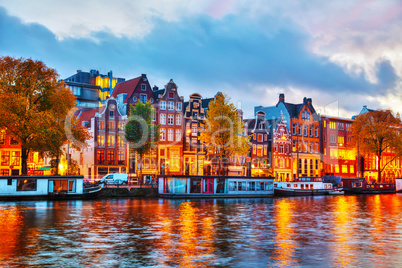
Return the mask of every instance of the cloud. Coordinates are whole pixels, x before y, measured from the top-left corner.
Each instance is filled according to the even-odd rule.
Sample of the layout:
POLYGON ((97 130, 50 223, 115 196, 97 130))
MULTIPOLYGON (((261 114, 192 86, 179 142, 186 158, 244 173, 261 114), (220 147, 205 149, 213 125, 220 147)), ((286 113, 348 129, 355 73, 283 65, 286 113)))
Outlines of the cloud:
MULTIPOLYGON (((21 9, 32 9, 32 18, 21 11, 9 11, 13 9, 8 5, 7 10, 0 8, 0 54, 36 58, 57 69, 63 78, 72 75, 76 69, 97 69, 104 73, 113 69, 115 75, 129 79, 142 73, 147 73, 151 83, 162 87, 172 77, 179 86, 179 93, 187 98, 192 92, 200 92, 204 97, 212 97, 219 90, 231 95, 233 101, 242 100, 244 109, 251 111, 254 105, 276 105, 277 94, 283 92, 295 102, 301 102, 303 96, 313 97, 316 106, 325 106, 329 102, 338 99, 342 111, 356 113, 363 104, 380 104, 366 97, 388 96, 393 93, 400 79, 400 70, 394 59, 389 59, 394 51, 399 51, 397 46, 394 49, 386 49, 394 43, 388 32, 384 32, 388 39, 381 57, 378 56, 382 44, 377 34, 371 40, 372 45, 367 44, 368 33, 363 34, 362 27, 353 22, 353 17, 343 18, 339 25, 351 25, 361 33, 360 35, 345 31, 345 35, 335 36, 342 27, 338 25, 330 26, 327 33, 324 28, 317 27, 330 15, 325 16, 328 6, 313 7, 313 3, 290 8, 281 2, 273 2, 272 6, 260 4, 263 2, 251 2, 248 7, 244 1, 226 1, 222 5, 211 8, 212 2, 190 1, 188 6, 181 1, 150 1, 145 4, 124 0, 105 4, 103 2, 74 3, 82 8, 77 13, 62 3, 55 11, 53 2, 43 1, 44 10, 39 12, 29 3, 21 9), (49 21, 38 22, 35 19, 46 12, 52 15, 49 21), (365 52, 374 51, 370 60, 364 61, 365 52), (18 18, 10 15, 14 12, 22 12, 18 18), (53 29, 50 24, 60 17, 53 29), (359 52, 358 45, 365 48, 359 52), (87 18, 77 18, 86 14, 87 18), (95 20, 91 23, 86 20, 95 20)), ((340 14, 340 8, 335 8, 335 13, 340 14)))

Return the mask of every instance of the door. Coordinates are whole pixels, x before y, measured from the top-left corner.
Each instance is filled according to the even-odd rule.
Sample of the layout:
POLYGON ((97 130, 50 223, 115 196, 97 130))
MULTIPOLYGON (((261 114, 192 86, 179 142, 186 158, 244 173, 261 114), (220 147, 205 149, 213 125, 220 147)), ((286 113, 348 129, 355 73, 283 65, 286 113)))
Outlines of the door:
POLYGON ((204 179, 204 193, 214 193, 214 179, 212 178, 208 178, 204 179))

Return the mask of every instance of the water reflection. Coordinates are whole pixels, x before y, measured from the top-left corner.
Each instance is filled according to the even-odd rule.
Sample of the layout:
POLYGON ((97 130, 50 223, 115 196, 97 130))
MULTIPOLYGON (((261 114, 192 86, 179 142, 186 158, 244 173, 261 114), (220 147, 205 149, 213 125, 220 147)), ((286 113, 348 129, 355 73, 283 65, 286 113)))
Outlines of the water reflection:
POLYGON ((275 264, 279 266, 289 266, 293 265, 298 261, 294 258, 297 245, 297 241, 293 237, 296 230, 294 224, 293 219, 295 204, 294 200, 288 198, 286 199, 284 198, 275 203, 275 223, 276 229, 274 241, 276 246, 275 247, 272 258, 275 264))
POLYGON ((259 199, 185 200, 137 200, 133 199, 47 202, 0 202, 0 266, 55 266, 138 267, 151 266, 174 267, 250 267, 283 266, 368 267, 379 266, 402 267, 402 194, 389 195, 314 197, 259 199))

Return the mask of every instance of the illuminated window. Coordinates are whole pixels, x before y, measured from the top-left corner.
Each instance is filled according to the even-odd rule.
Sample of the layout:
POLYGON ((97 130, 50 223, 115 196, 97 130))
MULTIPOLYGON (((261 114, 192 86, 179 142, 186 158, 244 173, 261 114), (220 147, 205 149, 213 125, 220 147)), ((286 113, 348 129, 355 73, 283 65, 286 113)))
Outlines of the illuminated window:
POLYGON ((104 146, 105 138, 104 140, 104 135, 98 135, 97 140, 98 146, 104 146))
POLYGON ((348 173, 348 170, 347 165, 342 165, 342 173, 348 173))
POLYGON ((124 138, 123 137, 119 135, 118 138, 118 147, 124 147, 124 138))
POLYGON ((173 141, 174 139, 174 130, 172 129, 168 129, 168 141, 173 141))
POLYGON ((354 173, 354 165, 350 165, 350 173, 354 173))
POLYGON ((109 166, 110 165, 114 165, 114 153, 116 152, 112 151, 108 151, 107 154, 107 158, 109 166))
POLYGON ((10 151, 2 151, 1 154, 1 166, 9 166, 10 164, 10 151))
POLYGON ((258 134, 258 141, 261 142, 263 141, 263 135, 262 134, 258 134))
POLYGON ((115 145, 115 139, 114 135, 109 135, 108 138, 108 147, 114 147, 115 145))
POLYGON ((117 124, 118 128, 118 131, 123 131, 124 129, 124 123, 119 123, 117 124))
POLYGON ((124 151, 120 150, 118 152, 118 159, 116 160, 120 161, 124 161, 125 159, 124 154, 125 156, 124 151))
POLYGON ((257 145, 253 144, 253 153, 256 154, 256 146, 257 145))
POLYGON ((20 156, 21 152, 19 151, 12 151, 11 156, 11 165, 15 166, 19 166, 20 164, 21 157, 20 156))
POLYGON ((108 131, 114 131, 115 130, 115 126, 114 122, 108 122, 108 131))
POLYGON ((335 173, 339 173, 339 166, 337 163, 335 166, 335 173))
POLYGON ((267 155, 267 145, 264 145, 264 155, 267 155))
POLYGON ((257 154, 258 156, 262 156, 263 154, 263 146, 262 145, 258 145, 257 150, 257 154))
POLYGON ((104 164, 104 151, 102 150, 98 150, 97 153, 97 160, 98 164, 104 164))

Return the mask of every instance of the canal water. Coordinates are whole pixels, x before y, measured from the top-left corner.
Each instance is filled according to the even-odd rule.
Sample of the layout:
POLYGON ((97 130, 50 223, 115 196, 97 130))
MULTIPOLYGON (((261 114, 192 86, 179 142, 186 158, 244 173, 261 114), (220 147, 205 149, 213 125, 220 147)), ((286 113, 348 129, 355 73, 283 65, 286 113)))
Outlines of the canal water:
POLYGON ((402 194, 383 195, 329 196, 253 199, 177 200, 152 199, 148 200, 127 199, 82 201, 54 201, 0 202, 0 266, 13 267, 172 267, 282 267, 291 266, 314 267, 402 267, 402 194))

